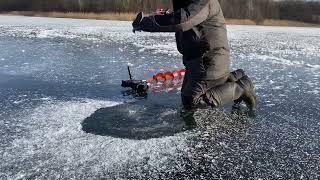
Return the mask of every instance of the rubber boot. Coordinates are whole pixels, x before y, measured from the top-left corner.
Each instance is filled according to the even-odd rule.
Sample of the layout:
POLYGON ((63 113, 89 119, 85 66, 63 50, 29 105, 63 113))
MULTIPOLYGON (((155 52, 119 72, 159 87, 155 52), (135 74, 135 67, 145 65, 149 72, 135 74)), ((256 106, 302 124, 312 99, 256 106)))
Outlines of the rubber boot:
POLYGON ((183 120, 185 122, 186 128, 187 129, 192 129, 196 127, 197 125, 196 120, 195 122, 194 114, 196 110, 197 109, 193 109, 185 110, 187 109, 182 109, 180 112, 180 116, 183 120))
POLYGON ((203 106, 203 102, 204 103, 211 106, 212 107, 219 107, 225 104, 233 101, 238 99, 242 96, 244 91, 242 87, 238 84, 235 82, 228 82, 220 86, 209 89, 198 101, 200 106, 203 106))
POLYGON ((245 71, 242 69, 238 69, 238 70, 231 72, 228 78, 228 81, 231 82, 235 82, 239 80, 240 79, 245 76, 245 71))
POLYGON ((234 101, 238 104, 239 104, 243 101, 249 109, 249 110, 254 111, 256 111, 256 96, 254 86, 252 82, 248 76, 244 76, 243 78, 239 79, 236 83, 243 88, 244 91, 243 92, 241 96, 236 100, 234 101))
POLYGON ((198 106, 203 106, 204 104, 209 105, 213 107, 218 107, 230 102, 235 101, 238 103, 245 102, 250 111, 255 111, 256 109, 256 98, 252 82, 248 77, 249 76, 243 76, 239 81, 235 82, 228 82, 220 86, 209 89, 206 93, 199 98, 196 102, 198 106))

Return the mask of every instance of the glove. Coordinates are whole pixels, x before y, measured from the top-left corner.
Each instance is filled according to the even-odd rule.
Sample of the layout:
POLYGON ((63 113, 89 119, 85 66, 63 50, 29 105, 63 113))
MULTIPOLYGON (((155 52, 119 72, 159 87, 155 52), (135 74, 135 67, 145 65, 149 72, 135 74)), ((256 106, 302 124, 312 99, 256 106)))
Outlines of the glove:
POLYGON ((153 32, 157 32, 157 31, 159 28, 160 27, 156 21, 154 16, 151 16, 145 17, 143 13, 144 12, 140 12, 137 16, 135 20, 134 20, 132 24, 133 28, 133 32, 135 33, 135 31, 140 31, 153 32))
POLYGON ((144 16, 143 12, 139 12, 141 13, 138 13, 136 18, 133 22, 132 24, 133 28, 133 32, 135 33, 135 31, 140 31, 142 30, 141 23, 142 19, 143 21, 144 16))

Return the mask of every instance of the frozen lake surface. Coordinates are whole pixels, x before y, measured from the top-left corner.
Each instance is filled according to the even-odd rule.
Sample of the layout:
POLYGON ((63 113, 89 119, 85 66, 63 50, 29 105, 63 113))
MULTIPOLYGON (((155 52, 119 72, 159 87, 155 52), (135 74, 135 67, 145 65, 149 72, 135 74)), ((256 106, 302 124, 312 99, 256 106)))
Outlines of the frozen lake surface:
POLYGON ((132 99, 121 95, 120 81, 128 78, 126 67, 128 63, 133 64, 132 72, 137 79, 144 78, 159 72, 183 67, 181 57, 175 47, 174 35, 165 33, 158 34, 144 33, 132 34, 130 22, 61 19, 11 16, 0 16, 0 157, 0 179, 84 179, 88 178, 125 179, 162 179, 167 178, 202 179, 320 179, 320 173, 320 48, 320 28, 295 28, 248 26, 227 26, 232 50, 232 69, 243 68, 256 84, 258 99, 258 111, 255 119, 232 115, 227 108, 209 111, 204 109, 196 113, 197 128, 187 130, 177 116, 177 112, 180 107, 180 93, 176 92, 152 94, 146 99, 128 104, 132 99), (83 122, 90 117, 100 125, 115 127, 109 132, 85 133, 82 129, 83 122), (134 117, 139 117, 139 113, 154 115, 158 118, 149 118, 123 120, 121 110, 115 108, 122 104, 129 107, 134 117), (100 121, 91 117, 96 111, 106 117, 111 117, 111 121, 100 121), (109 112, 102 111, 109 106, 109 112), (151 108, 159 108, 158 112, 151 108))

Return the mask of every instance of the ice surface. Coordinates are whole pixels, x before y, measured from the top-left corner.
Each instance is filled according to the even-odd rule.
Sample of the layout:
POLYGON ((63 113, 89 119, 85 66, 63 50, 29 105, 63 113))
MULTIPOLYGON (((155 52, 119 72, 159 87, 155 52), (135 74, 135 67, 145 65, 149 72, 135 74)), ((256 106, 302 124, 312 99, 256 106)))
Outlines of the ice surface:
MULTIPOLYGON (((258 96, 258 111, 255 119, 230 114, 229 106, 215 111, 201 110, 196 116, 197 129, 152 139, 138 140, 95 135, 83 132, 81 123, 100 108, 109 107, 132 100, 121 96, 119 84, 121 80, 128 79, 127 66, 130 65, 133 76, 138 79, 148 77, 158 72, 182 68, 181 56, 176 49, 174 35, 169 33, 132 33, 130 22, 84 20, 9 16, 0 16, 0 156, 3 157, 0 166, 0 179, 85 179, 90 178, 131 179, 200 178, 249 179, 278 179, 315 179, 319 179, 320 95, 319 79, 320 69, 320 30, 316 28, 296 28, 249 26, 228 26, 228 30, 231 48, 232 69, 243 68, 255 82, 258 96)), ((148 101, 162 105, 179 108, 180 102, 179 93, 152 94, 148 97, 148 101)))
POLYGON ((11 179, 36 177, 41 179, 65 177, 97 177, 108 171, 115 172, 127 163, 132 163, 139 162, 148 157, 149 163, 153 163, 157 166, 161 164, 161 154, 170 154, 172 157, 179 150, 187 149, 184 141, 188 135, 184 134, 169 137, 139 141, 86 134, 81 129, 81 122, 96 110, 102 107, 109 107, 119 104, 119 102, 101 101, 86 99, 76 101, 63 102, 55 101, 49 101, 34 109, 29 110, 19 117, 21 122, 20 126, 24 128, 26 132, 22 138, 18 138, 11 142, 10 146, 0 150, 3 158, 1 165, 1 170, 5 172, 6 177, 11 179), (77 174, 82 171, 84 174, 77 174))

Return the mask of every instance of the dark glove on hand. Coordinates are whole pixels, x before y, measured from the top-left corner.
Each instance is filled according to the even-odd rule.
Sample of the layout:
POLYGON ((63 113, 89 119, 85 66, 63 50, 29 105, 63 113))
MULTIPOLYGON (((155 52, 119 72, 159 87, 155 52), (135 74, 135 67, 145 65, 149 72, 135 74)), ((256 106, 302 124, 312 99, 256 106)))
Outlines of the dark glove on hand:
POLYGON ((159 26, 155 19, 155 16, 147 16, 149 17, 145 17, 141 20, 140 24, 141 30, 148 32, 159 32, 157 31, 159 28, 159 26))
POLYGON ((133 28, 133 32, 135 33, 135 31, 141 31, 142 30, 141 27, 141 22, 144 17, 144 16, 143 12, 139 12, 141 13, 138 13, 136 18, 133 22, 132 24, 133 28))
POLYGON ((159 26, 155 20, 155 17, 153 16, 144 17, 143 12, 140 12, 137 16, 133 23, 132 24, 133 28, 133 32, 138 31, 155 32, 159 29, 159 26))

